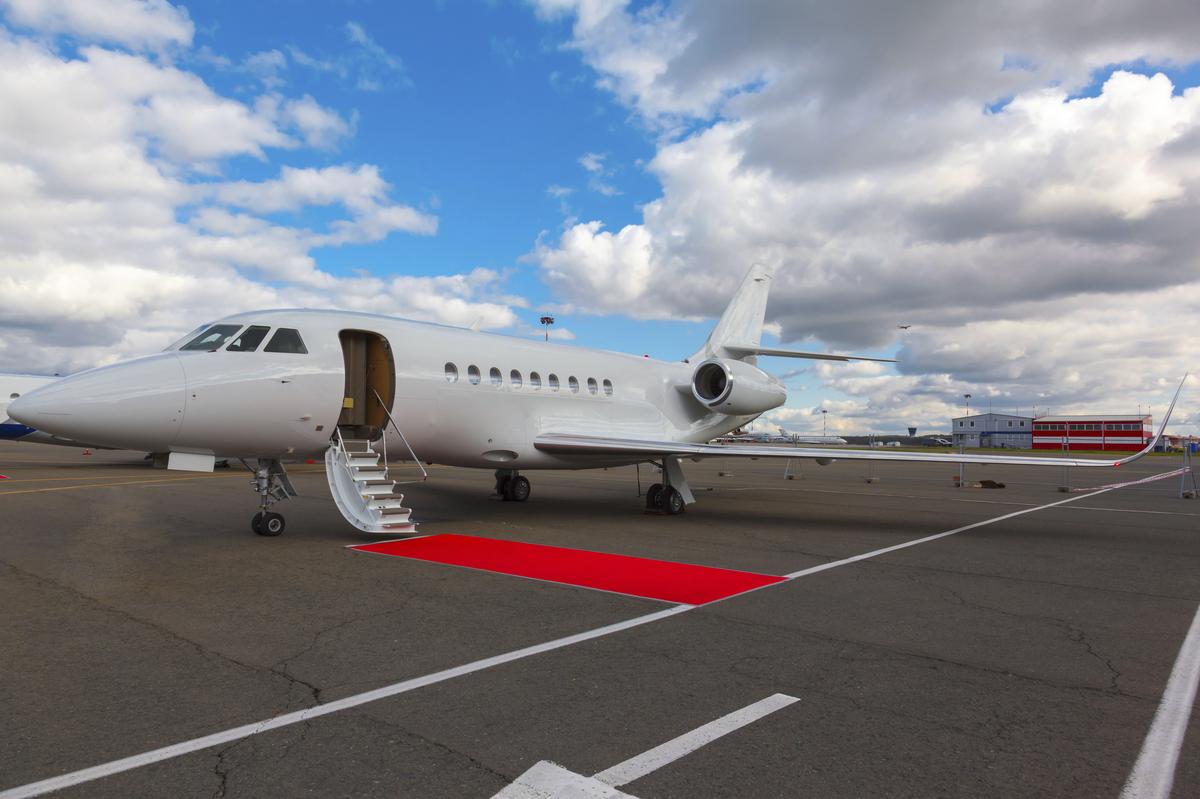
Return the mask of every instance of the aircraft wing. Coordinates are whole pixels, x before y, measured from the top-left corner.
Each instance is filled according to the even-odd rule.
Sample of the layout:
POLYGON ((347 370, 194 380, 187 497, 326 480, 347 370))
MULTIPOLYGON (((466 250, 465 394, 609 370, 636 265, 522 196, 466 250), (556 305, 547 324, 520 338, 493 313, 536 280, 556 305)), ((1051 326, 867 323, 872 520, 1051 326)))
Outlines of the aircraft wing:
POLYGON ((811 352, 746 344, 723 344, 722 348, 737 358, 748 355, 763 355, 804 359, 827 360, 846 362, 851 361, 865 361, 895 363, 895 359, 828 353, 811 352))
POLYGON ((900 452, 877 449, 857 449, 790 447, 733 444, 733 445, 630 439, 583 435, 543 434, 534 439, 534 446, 542 451, 585 456, 643 456, 647 458, 684 457, 695 459, 718 457, 791 458, 917 462, 956 464, 964 463, 977 464, 1074 467, 1117 467, 1136 460, 1152 451, 1162 436, 1183 385, 1182 381, 1157 433, 1142 450, 1132 455, 1116 460, 1020 455, 998 455, 967 453, 900 452))

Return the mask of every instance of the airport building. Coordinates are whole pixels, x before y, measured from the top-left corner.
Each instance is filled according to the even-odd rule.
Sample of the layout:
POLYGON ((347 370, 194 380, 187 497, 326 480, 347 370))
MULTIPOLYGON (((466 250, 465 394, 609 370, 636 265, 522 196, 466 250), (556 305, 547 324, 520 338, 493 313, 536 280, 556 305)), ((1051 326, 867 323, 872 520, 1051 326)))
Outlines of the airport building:
POLYGON ((1136 451, 1142 448, 1153 436, 1151 415, 1072 415, 1068 416, 1042 416, 1033 420, 1033 449, 1103 450, 1136 451))
POLYGON ((963 446, 969 448, 987 447, 1002 448, 1028 449, 1033 446, 1032 437, 1033 419, 1029 417, 997 413, 987 413, 976 415, 954 418, 952 424, 954 447, 963 446))

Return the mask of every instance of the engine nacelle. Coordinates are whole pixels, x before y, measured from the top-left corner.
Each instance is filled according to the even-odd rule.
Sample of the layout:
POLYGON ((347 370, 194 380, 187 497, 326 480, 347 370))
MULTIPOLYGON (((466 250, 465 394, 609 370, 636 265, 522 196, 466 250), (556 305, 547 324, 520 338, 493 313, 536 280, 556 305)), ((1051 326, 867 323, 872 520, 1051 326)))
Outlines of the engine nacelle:
POLYGON ((755 366, 739 361, 717 359, 713 358, 700 363, 694 371, 691 383, 693 396, 703 405, 716 412, 736 416, 760 414, 783 404, 786 400, 786 390, 778 380, 755 366))

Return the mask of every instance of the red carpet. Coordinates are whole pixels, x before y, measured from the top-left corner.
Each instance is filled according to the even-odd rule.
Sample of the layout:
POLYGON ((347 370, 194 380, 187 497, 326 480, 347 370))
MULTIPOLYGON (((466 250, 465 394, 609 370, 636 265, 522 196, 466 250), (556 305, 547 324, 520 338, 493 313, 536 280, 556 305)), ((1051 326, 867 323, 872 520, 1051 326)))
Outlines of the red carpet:
POLYGON ((783 581, 783 577, 627 556, 462 535, 446 534, 349 547, 356 550, 464 567, 684 604, 702 604, 767 585, 783 581))

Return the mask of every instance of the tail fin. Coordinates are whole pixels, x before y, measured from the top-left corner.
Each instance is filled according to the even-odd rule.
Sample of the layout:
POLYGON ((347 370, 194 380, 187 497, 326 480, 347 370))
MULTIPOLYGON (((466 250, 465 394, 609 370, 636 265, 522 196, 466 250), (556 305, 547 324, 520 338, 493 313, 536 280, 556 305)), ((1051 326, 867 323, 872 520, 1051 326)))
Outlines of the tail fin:
POLYGON ((760 344, 768 296, 776 267, 754 263, 751 267, 700 351, 688 360, 693 362, 711 357, 726 357, 747 360, 747 353, 736 353, 725 350, 725 345, 730 344, 756 346, 760 344))

